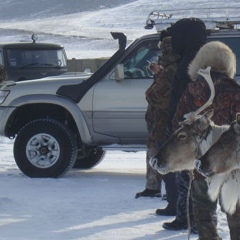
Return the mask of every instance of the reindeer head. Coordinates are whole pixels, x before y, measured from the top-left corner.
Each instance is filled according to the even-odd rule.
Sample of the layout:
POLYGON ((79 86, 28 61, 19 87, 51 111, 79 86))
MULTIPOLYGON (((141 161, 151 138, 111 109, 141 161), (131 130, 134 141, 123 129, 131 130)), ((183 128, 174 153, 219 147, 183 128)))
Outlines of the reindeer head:
POLYGON ((216 174, 222 173, 236 169, 240 168, 240 112, 236 116, 236 120, 230 126, 228 130, 224 132, 218 140, 200 159, 195 162, 196 167, 199 172, 208 177, 212 176, 216 174))
POLYGON ((205 142, 206 143, 211 131, 210 122, 211 124, 211 118, 213 114, 213 110, 210 110, 202 115, 196 115, 191 121, 188 119, 180 123, 181 127, 176 131, 162 147, 159 151, 157 155, 153 157, 150 161, 151 166, 162 174, 167 174, 168 172, 172 172, 184 170, 189 170, 194 168, 194 160, 201 155, 202 148, 205 142))
POLYGON ((167 174, 168 172, 172 172, 184 170, 189 170, 194 168, 194 161, 200 154, 203 146, 203 142, 207 143, 206 138, 209 132, 210 120, 213 114, 213 110, 211 110, 202 115, 198 115, 209 106, 210 106, 215 95, 215 91, 214 87, 210 73, 211 67, 207 67, 206 69, 199 69, 197 73, 204 77, 208 84, 211 91, 210 97, 206 103, 194 112, 191 112, 185 115, 186 120, 180 123, 179 123, 181 127, 177 130, 163 146, 159 151, 157 155, 150 159, 150 165, 162 174, 167 174))

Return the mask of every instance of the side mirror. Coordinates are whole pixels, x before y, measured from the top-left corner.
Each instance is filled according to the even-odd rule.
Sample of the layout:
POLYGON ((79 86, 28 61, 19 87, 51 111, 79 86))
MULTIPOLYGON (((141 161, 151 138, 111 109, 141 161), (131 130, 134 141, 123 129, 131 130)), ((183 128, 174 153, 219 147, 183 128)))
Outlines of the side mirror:
POLYGON ((122 64, 117 64, 115 67, 115 78, 117 81, 122 80, 124 80, 125 76, 124 75, 124 65, 122 64))

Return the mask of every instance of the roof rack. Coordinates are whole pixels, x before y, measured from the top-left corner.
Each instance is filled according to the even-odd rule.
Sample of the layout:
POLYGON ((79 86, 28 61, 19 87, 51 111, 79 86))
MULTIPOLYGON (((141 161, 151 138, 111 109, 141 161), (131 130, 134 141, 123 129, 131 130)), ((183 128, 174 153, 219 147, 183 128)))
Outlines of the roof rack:
POLYGON ((160 32, 173 24, 178 20, 182 18, 196 17, 201 19, 205 22, 207 29, 236 29, 240 22, 240 7, 235 7, 233 8, 199 8, 187 9, 165 10, 155 10, 150 13, 147 18, 146 23, 145 29, 151 29, 155 26, 157 32, 160 32))

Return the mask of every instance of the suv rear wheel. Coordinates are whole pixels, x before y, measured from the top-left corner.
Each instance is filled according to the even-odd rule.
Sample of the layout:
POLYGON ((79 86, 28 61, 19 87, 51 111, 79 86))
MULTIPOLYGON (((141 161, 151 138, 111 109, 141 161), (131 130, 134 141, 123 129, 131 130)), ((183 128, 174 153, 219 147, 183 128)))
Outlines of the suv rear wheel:
POLYGON ((25 125, 19 132, 16 138, 14 145, 14 156, 16 163, 20 169, 23 173, 30 177, 54 177, 52 178, 58 177, 63 174, 73 166, 75 162, 77 155, 77 142, 72 132, 63 124, 55 120, 49 119, 39 119, 31 122, 25 125))

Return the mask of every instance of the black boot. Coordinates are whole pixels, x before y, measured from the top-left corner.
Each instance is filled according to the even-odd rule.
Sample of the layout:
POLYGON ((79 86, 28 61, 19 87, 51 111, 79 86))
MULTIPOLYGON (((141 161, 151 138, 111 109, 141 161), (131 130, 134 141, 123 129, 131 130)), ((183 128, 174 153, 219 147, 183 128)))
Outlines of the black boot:
POLYGON ((171 207, 168 203, 168 206, 166 208, 162 209, 158 209, 156 210, 156 214, 162 216, 176 216, 176 207, 174 206, 175 207, 171 207))
POLYGON ((161 197, 161 195, 160 190, 156 190, 146 189, 144 191, 140 192, 135 195, 135 198, 144 197, 161 197))
POLYGON ((169 230, 173 230, 175 231, 188 229, 188 223, 186 222, 182 222, 176 219, 175 220, 171 222, 167 222, 162 225, 163 228, 169 230))

